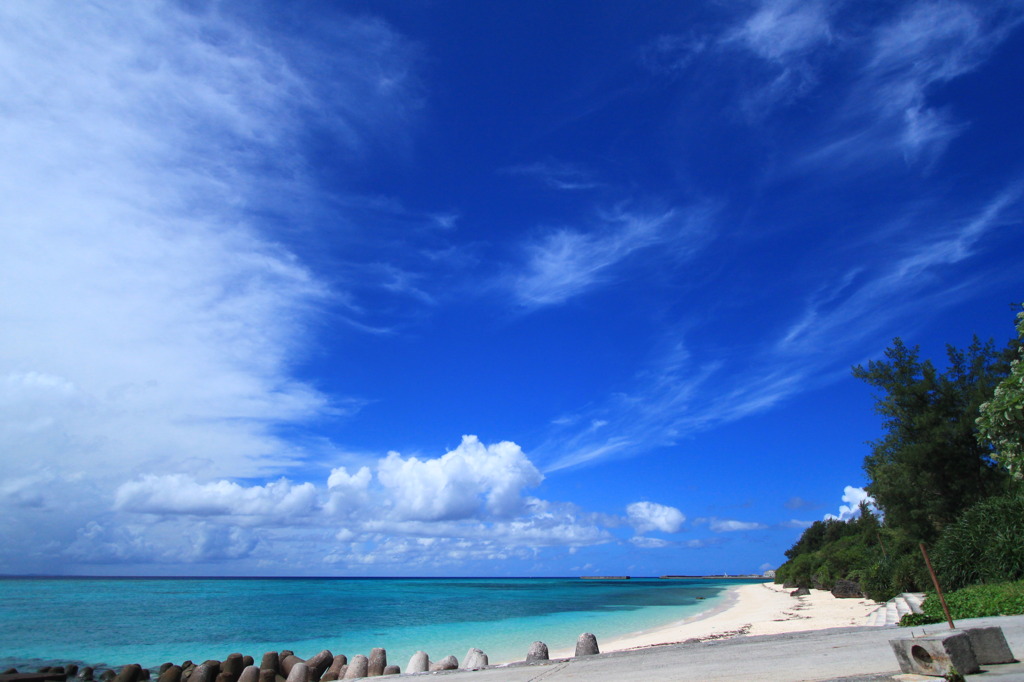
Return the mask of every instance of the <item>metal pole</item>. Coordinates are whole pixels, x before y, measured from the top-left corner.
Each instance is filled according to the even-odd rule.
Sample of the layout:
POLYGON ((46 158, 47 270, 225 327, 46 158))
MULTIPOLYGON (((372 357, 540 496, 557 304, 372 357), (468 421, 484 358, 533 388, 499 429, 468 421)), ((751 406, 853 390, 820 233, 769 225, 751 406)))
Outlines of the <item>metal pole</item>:
POLYGON ((935 572, 932 566, 923 541, 919 545, 926 564, 944 612, 947 621, 951 630, 956 628, 951 616, 937 577, 935 572))

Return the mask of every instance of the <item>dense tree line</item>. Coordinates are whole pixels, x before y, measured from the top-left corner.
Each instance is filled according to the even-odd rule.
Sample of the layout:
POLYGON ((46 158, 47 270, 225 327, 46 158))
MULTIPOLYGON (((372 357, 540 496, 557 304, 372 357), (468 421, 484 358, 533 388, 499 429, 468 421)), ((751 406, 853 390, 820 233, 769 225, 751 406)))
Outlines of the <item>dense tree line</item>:
POLYGON ((908 347, 897 337, 882 359, 853 367, 853 375, 877 389, 875 410, 883 418, 884 436, 873 442, 863 465, 870 482, 865 488, 875 501, 877 512, 863 503, 858 517, 847 521, 833 519, 814 522, 786 554, 787 562, 776 571, 776 581, 828 589, 838 579, 855 580, 872 599, 885 600, 902 591, 921 590, 930 584, 917 544, 922 541, 930 547, 941 579, 952 589, 974 583, 1024 578, 1024 482, 1024 312, 1018 314, 1018 336, 1003 351, 976 338, 966 350, 947 346, 947 366, 941 370, 930 361, 921 359, 919 347, 908 347))

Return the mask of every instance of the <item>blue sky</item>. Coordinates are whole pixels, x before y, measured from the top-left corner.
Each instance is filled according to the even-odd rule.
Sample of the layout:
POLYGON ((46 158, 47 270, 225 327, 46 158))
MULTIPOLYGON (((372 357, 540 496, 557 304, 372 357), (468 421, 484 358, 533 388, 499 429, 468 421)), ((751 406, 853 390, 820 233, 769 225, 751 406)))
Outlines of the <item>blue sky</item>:
POLYGON ((963 346, 976 334, 1002 343, 1014 333, 1012 303, 1024 300, 1024 89, 1024 5, 1014 1, 505 2, 30 2, 0 4, 0 141, 0 456, 3 462, 0 573, 266 575, 642 575, 757 572, 775 567, 806 525, 860 500, 866 442, 880 433, 869 388, 850 377, 850 366, 878 357, 896 335, 938 360, 946 343, 963 346))

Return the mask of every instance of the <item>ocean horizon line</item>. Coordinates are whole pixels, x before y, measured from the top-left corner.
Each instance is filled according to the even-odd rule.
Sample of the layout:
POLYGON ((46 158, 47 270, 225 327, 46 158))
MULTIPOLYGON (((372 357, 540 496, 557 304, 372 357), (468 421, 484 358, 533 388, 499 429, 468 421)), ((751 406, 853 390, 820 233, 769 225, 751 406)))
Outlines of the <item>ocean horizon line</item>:
MULTIPOLYGON (((592 579, 618 579, 620 576, 545 575, 523 576, 482 575, 466 576, 299 576, 257 575, 235 576, 213 575, 92 575, 36 574, 0 574, 0 580, 16 579, 135 580, 499 580, 503 579, 514 580, 546 580, 559 579, 572 580, 584 578, 592 579)), ((769 579, 765 576, 752 574, 707 574, 697 575, 673 574, 671 575, 639 575, 621 576, 634 579, 769 579)))

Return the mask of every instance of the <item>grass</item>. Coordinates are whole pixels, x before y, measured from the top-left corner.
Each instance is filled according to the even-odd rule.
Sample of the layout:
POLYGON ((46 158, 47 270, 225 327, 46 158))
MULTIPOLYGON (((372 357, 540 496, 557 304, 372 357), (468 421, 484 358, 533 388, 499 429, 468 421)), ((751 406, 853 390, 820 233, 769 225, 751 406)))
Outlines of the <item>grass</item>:
MULTIPOLYGON (((1006 615, 1024 615, 1024 580, 1012 582, 972 586, 946 594, 946 600, 953 620, 1006 615)), ((914 626, 945 621, 945 617, 940 601, 935 593, 929 593, 922 605, 923 614, 906 614, 900 621, 900 626, 914 626)))

